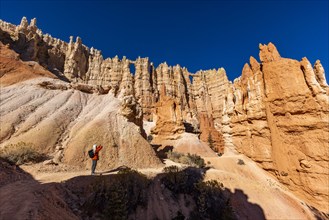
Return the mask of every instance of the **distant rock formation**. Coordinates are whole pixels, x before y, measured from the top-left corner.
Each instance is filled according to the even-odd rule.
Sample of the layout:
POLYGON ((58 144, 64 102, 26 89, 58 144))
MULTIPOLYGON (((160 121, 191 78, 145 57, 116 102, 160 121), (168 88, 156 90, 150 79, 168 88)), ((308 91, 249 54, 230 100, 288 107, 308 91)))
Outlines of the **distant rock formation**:
POLYGON ((222 109, 222 104, 218 104, 217 99, 224 95, 220 92, 225 91, 225 86, 229 83, 223 68, 218 70, 200 71, 195 74, 189 73, 187 69, 183 68, 178 65, 172 67, 163 62, 156 69, 148 58, 138 58, 134 61, 123 57, 121 60, 117 57, 104 59, 100 51, 83 45, 81 38, 77 37, 75 43, 71 36, 69 43, 60 40, 43 33, 36 25, 36 19, 32 19, 30 25, 24 16, 20 25, 16 26, 0 20, 1 41, 5 44, 9 44, 11 48, 17 52, 22 60, 36 61, 42 66, 74 83, 85 83, 91 85, 97 85, 109 87, 112 93, 118 96, 123 90, 131 90, 139 104, 142 106, 144 118, 152 120, 152 107, 160 100, 160 91, 163 85, 165 85, 167 97, 176 98, 181 108, 184 120, 193 119, 197 119, 197 112, 206 112, 220 121, 222 109), (134 65, 135 73, 130 73, 130 67, 134 65), (216 92, 218 85, 221 86, 221 90, 216 92), (196 77, 193 84, 190 83, 193 77, 196 77), (214 77, 218 77, 224 81, 218 80, 214 77), (204 95, 207 99, 203 100, 204 95))
POLYGON ((299 61, 281 57, 274 44, 259 45, 260 64, 255 58, 250 57, 250 62, 244 65, 241 76, 232 83, 228 79, 224 69, 201 70, 192 75, 185 67, 177 65, 173 67, 164 62, 156 67, 146 58, 139 58, 132 60, 117 57, 104 59, 100 51, 83 45, 79 36, 74 43, 71 36, 69 44, 44 33, 36 27, 35 18, 29 24, 24 17, 21 24, 16 26, 0 20, 0 41, 15 51, 22 60, 35 61, 80 90, 109 92, 123 101, 121 112, 128 120, 135 123, 137 128, 142 130, 141 123, 142 119, 157 122, 151 133, 156 136, 174 136, 188 130, 186 124, 195 132, 199 132, 201 140, 207 142, 210 135, 216 143, 216 147, 222 151, 224 147, 244 154, 256 161, 260 166, 274 175, 290 189, 316 207, 328 212, 329 158, 328 152, 329 134, 329 89, 321 63, 317 60, 313 67, 306 57, 299 61), (136 72, 130 72, 132 64, 136 72))

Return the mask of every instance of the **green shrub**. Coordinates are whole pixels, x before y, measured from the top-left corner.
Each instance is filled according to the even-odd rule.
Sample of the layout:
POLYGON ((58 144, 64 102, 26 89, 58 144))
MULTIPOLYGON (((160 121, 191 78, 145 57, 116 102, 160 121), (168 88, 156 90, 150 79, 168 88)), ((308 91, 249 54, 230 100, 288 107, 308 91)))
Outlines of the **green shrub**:
POLYGON ((163 172, 166 173, 176 173, 180 171, 179 167, 178 167, 174 165, 171 166, 165 167, 164 166, 163 172))
POLYGON ((180 168, 177 168, 179 167, 172 165, 174 166, 165 167, 163 170, 165 174, 165 177, 163 178, 163 182, 167 188, 174 192, 179 192, 183 187, 184 189, 184 185, 187 180, 186 176, 184 172, 181 172, 180 168))
POLYGON ((98 177, 91 186, 93 194, 85 202, 82 207, 82 209, 86 215, 92 218, 103 219, 128 219, 128 216, 136 210, 137 206, 145 207, 147 204, 147 191, 148 187, 151 182, 146 176, 136 171, 129 168, 125 168, 120 170, 116 175, 98 177), (98 212, 98 216, 94 215, 98 212))
MULTIPOLYGON (((224 193, 225 189, 222 183, 214 180, 203 182, 204 176, 204 171, 205 170, 191 167, 182 170, 175 166, 169 166, 164 169, 164 174, 161 180, 165 187, 172 192, 171 196, 175 199, 179 198, 179 194, 188 195, 192 197, 195 203, 195 209, 191 213, 190 219, 235 219, 233 211, 229 202, 228 198, 224 193)), ((176 219, 183 219, 183 216, 177 213, 176 219)))
POLYGON ((228 198, 224 194, 224 188, 223 184, 215 180, 212 180, 204 182, 200 181, 199 183, 195 184, 196 190, 195 198, 197 203, 197 208, 193 211, 191 215, 191 219, 235 219, 233 211, 228 198))
POLYGON ((198 168, 202 168, 206 166, 205 165, 204 159, 199 156, 195 154, 188 154, 188 159, 189 157, 193 165, 194 163, 198 168))
POLYGON ((209 133, 208 138, 208 144, 211 149, 215 148, 214 147, 214 142, 212 138, 211 133, 209 133))
POLYGON ((206 167, 205 166, 205 164, 204 159, 199 156, 195 154, 192 154, 192 155, 188 153, 187 155, 181 153, 169 151, 167 153, 167 157, 175 162, 186 164, 190 166, 194 166, 200 168, 206 167))
POLYGON ((167 152, 166 155, 167 153, 167 158, 172 160, 176 162, 179 162, 180 157, 184 156, 183 155, 182 153, 174 152, 170 150, 170 151, 167 152))
POLYGON ((242 159, 238 159, 238 160, 237 164, 240 165, 245 165, 245 163, 242 159))
POLYGON ((43 154, 38 153, 35 149, 35 147, 30 143, 20 142, 16 144, 11 144, 6 146, 2 149, 0 151, 0 157, 1 157, 8 160, 9 162, 17 165, 21 165, 25 163, 37 163, 47 159, 45 155, 43 154))

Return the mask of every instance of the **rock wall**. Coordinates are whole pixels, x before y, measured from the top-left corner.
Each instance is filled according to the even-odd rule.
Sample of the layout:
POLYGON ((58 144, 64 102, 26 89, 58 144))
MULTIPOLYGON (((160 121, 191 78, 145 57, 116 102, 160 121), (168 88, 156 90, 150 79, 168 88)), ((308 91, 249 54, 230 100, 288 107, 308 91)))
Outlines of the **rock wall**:
POLYGON ((78 83, 83 83, 108 87, 116 95, 122 94, 122 90, 130 90, 134 95, 139 103, 142 107, 145 119, 152 120, 153 115, 152 110, 160 98, 160 91, 163 85, 165 85, 166 91, 166 96, 173 98, 178 102, 181 108, 183 119, 189 122, 197 120, 197 116, 198 112, 206 112, 209 116, 213 115, 217 123, 221 123, 221 115, 223 102, 216 101, 222 98, 226 87, 229 83, 223 68, 216 70, 202 71, 192 74, 184 67, 177 65, 173 67, 165 63, 161 63, 157 68, 146 58, 138 58, 135 60, 130 60, 124 57, 121 60, 117 57, 104 59, 100 51, 83 45, 81 38, 77 37, 74 43, 72 35, 68 43, 52 37, 48 34, 43 34, 41 30, 36 27, 36 19, 31 19, 30 25, 24 16, 20 25, 16 26, 0 20, 1 41, 5 44, 9 44, 11 48, 17 52, 22 60, 36 61, 46 68, 60 77, 68 81, 78 83), (131 66, 134 66, 135 72, 130 72, 131 66))
POLYGON ((76 37, 76 42, 73 42, 73 38, 71 35, 70 40, 65 54, 64 71, 64 75, 71 81, 77 81, 80 79, 84 79, 88 68, 87 58, 89 52, 87 48, 82 45, 82 42, 80 37, 76 37))
POLYGON ((192 75, 193 77, 192 91, 193 97, 196 107, 196 112, 200 112, 208 114, 208 116, 212 115, 212 116, 217 124, 220 125, 222 120, 222 116, 224 100, 225 93, 230 84, 225 72, 224 68, 219 68, 218 70, 214 69, 213 70, 199 71, 195 74, 192 75))
POLYGON ((248 156, 260 164, 260 166, 274 175, 290 189, 313 205, 325 211, 329 210, 328 203, 329 195, 328 191, 329 179, 329 154, 328 150, 329 136, 329 108, 328 89, 323 70, 318 60, 313 67, 307 59, 303 58, 301 62, 281 57, 274 45, 270 43, 269 45, 260 45, 260 56, 261 64, 256 63, 254 58, 250 58, 250 64, 246 64, 240 78, 235 80, 226 97, 224 112, 225 124, 224 135, 236 150, 248 156))
POLYGON ((182 134, 185 130, 183 122, 182 108, 181 107, 179 101, 172 98, 166 95, 166 89, 163 84, 159 101, 156 103, 154 113, 156 122, 156 126, 151 130, 151 134, 156 136, 159 139, 165 140, 166 139, 175 139, 179 138, 179 134, 182 134))
POLYGON ((221 154, 224 153, 224 140, 222 134, 217 130, 216 129, 214 125, 214 121, 213 117, 203 113, 199 113, 200 131, 200 140, 201 140, 208 144, 211 149, 216 152, 221 154))

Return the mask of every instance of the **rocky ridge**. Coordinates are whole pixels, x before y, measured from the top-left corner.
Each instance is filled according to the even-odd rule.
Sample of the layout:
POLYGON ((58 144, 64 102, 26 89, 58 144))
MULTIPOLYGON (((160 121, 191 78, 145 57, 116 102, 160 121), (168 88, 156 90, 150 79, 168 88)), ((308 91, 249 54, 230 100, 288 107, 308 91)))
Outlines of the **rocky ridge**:
POLYGON ((329 131, 328 127, 329 103, 328 99, 329 91, 323 68, 319 60, 312 66, 305 57, 300 62, 292 59, 282 58, 273 44, 260 45, 260 64, 252 56, 249 63, 244 66, 241 77, 230 83, 224 69, 201 71, 193 74, 178 65, 172 67, 163 62, 157 68, 146 58, 139 58, 134 61, 125 57, 121 60, 117 57, 104 59, 99 50, 86 47, 78 37, 74 43, 72 36, 69 43, 56 39, 46 34, 36 27, 36 20, 32 20, 29 25, 25 17, 18 27, 0 20, 0 31, 1 41, 17 52, 22 60, 35 61, 47 69, 70 82, 100 86, 118 98, 133 96, 129 102, 137 102, 142 109, 124 111, 131 116, 135 112, 142 113, 145 120, 155 120, 157 124, 153 133, 158 136, 163 123, 170 124, 170 129, 165 132, 165 136, 181 132, 183 123, 191 125, 194 133, 200 130, 203 141, 216 129, 219 135, 215 135, 221 145, 244 154, 256 161, 260 166, 271 173, 298 195, 316 207, 325 211, 329 210, 327 203, 329 196, 328 188, 329 166, 328 144, 329 131), (168 110, 168 106, 175 106, 175 114, 168 118, 160 113, 168 110), (135 65, 135 73, 130 73, 130 65, 135 65))
POLYGON ((223 96, 223 92, 229 83, 223 68, 216 70, 200 71, 195 74, 191 74, 186 68, 178 65, 171 67, 165 62, 156 67, 149 60, 149 58, 138 58, 135 60, 130 60, 124 57, 121 60, 117 57, 104 59, 100 51, 83 45, 81 38, 77 37, 75 42, 71 36, 69 43, 63 41, 52 37, 48 34, 43 34, 41 30, 36 27, 36 19, 32 19, 29 25, 25 17, 21 20, 21 24, 16 26, 0 20, 0 31, 1 41, 5 44, 9 44, 11 49, 17 52, 22 60, 36 61, 44 67, 71 82, 84 83, 91 85, 98 85, 108 87, 113 94, 118 95, 124 90, 129 90, 133 93, 143 109, 144 118, 152 120, 153 116, 152 109, 155 103, 159 101, 161 88, 164 84, 167 96, 178 100, 182 109, 184 121, 192 118, 197 119, 197 112, 205 112, 211 115, 220 123, 222 108, 222 103, 215 100, 223 96), (129 72, 131 64, 136 69, 134 73, 129 72), (213 80, 218 77, 222 80, 213 80), (208 98, 203 99, 204 95, 208 98))

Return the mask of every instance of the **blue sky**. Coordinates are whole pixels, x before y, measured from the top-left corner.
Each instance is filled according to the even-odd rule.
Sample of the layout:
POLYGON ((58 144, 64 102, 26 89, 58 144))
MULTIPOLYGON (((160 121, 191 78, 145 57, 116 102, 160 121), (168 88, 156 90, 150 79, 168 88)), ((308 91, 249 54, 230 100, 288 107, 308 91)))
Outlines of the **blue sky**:
POLYGON ((165 61, 170 65, 179 64, 188 68, 189 72, 195 72, 201 69, 207 69, 224 67, 231 81, 240 75, 243 66, 253 55, 258 61, 258 44, 272 42, 277 46, 281 56, 299 60, 305 56, 313 63, 318 59, 320 59, 326 71, 326 76, 328 80, 328 43, 329 39, 328 34, 328 0, 255 1, 218 1, 214 0, 194 1, 181 0, 159 1, 107 1, 103 0, 57 1, 29 1, 1 0, 0 19, 19 25, 22 15, 30 19, 36 17, 38 27, 55 37, 67 41, 71 35, 81 37, 84 44, 101 50, 104 57, 125 56, 130 59, 134 59, 139 56, 148 57, 156 66, 160 63, 165 61))

